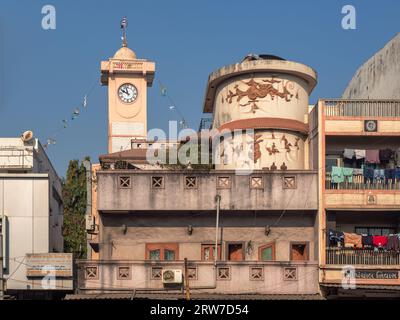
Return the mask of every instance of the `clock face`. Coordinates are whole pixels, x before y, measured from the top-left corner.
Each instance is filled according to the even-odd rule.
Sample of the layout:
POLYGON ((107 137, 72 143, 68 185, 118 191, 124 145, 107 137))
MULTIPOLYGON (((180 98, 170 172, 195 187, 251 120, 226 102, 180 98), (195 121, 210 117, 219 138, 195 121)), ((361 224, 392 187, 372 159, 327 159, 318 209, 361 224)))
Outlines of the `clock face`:
POLYGON ((118 95, 122 102, 123 101, 125 103, 132 103, 136 100, 138 95, 138 91, 136 87, 132 84, 127 83, 121 85, 118 90, 118 95))

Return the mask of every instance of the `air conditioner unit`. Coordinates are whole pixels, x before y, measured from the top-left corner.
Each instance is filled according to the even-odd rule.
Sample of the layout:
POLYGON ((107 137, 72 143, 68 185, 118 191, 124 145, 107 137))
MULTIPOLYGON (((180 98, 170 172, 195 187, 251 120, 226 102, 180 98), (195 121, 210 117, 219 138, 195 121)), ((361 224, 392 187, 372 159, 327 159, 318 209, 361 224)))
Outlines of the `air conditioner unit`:
POLYGON ((94 231, 95 229, 95 217, 92 215, 87 215, 86 218, 86 230, 89 231, 94 231))
POLYGON ((164 284, 181 284, 183 280, 182 271, 183 270, 175 269, 167 269, 162 271, 162 280, 164 284))

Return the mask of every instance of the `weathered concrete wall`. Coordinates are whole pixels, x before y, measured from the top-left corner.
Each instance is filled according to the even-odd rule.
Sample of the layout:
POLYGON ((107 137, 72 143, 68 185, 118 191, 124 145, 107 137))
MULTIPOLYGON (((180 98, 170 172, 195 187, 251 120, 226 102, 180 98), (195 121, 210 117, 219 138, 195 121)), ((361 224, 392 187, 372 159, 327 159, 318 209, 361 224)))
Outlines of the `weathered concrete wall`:
MULTIPOLYGON (((205 262, 189 262, 189 268, 196 268, 196 278, 189 280, 191 292, 199 292, 196 287, 205 286, 210 287, 216 285, 215 289, 202 289, 201 292, 233 294, 237 293, 300 294, 318 294, 318 265, 313 262, 292 262, 226 262, 218 266, 229 268, 229 278, 215 281, 215 273, 213 263, 205 262), (261 268, 263 272, 263 277, 257 280, 251 279, 251 271, 253 267, 261 268), (287 279, 287 269, 295 271, 296 279, 287 279)), ((91 293, 125 291, 139 290, 142 288, 163 289, 162 279, 151 279, 152 267, 167 269, 177 269, 184 270, 183 262, 129 261, 119 260, 121 261, 78 261, 78 288, 80 292, 91 293), (118 266, 130 268, 131 277, 127 279, 118 279, 118 266), (98 267, 97 279, 86 279, 85 274, 86 267, 98 267)))
POLYGON ((215 199, 216 194, 221 194, 221 209, 244 210, 317 210, 317 175, 315 171, 278 171, 274 172, 256 171, 251 175, 235 175, 235 171, 202 172, 194 171, 142 171, 138 172, 133 170, 117 171, 101 171, 97 172, 98 194, 98 211, 140 210, 215 210, 216 206, 215 199), (198 176, 198 187, 194 189, 186 189, 184 180, 186 176, 198 176), (217 177, 230 177, 231 187, 227 189, 217 188, 217 177), (151 184, 152 176, 164 176, 164 188, 154 189, 151 184), (284 188, 283 177, 296 177, 297 188, 292 189, 284 188), (259 189, 250 188, 250 177, 262 177, 263 187, 259 189), (127 188, 120 188, 118 179, 122 176, 131 176, 131 186, 127 188))
POLYGON ((342 96, 343 99, 399 99, 400 97, 400 42, 400 32, 378 52, 359 68, 357 72, 356 72, 342 96))
MULTIPOLYGON (((133 212, 125 214, 103 213, 101 217, 100 260, 145 260, 145 243, 179 243, 179 260, 186 258, 193 260, 201 260, 201 244, 215 244, 215 212, 166 212, 162 213, 142 212, 133 212), (187 232, 188 224, 194 228, 191 236, 187 232), (123 226, 127 227, 126 233, 123 232, 123 226)), ((220 215, 220 234, 219 239, 222 244, 222 260, 226 259, 226 242, 239 241, 244 243, 246 248, 251 241, 252 249, 246 252, 245 260, 258 261, 258 248, 267 244, 275 244, 276 261, 290 261, 290 242, 307 242, 309 246, 309 261, 317 260, 314 254, 314 236, 315 212, 286 211, 242 212, 222 211, 220 215), (269 235, 265 234, 265 226, 271 226, 271 231, 269 235)))

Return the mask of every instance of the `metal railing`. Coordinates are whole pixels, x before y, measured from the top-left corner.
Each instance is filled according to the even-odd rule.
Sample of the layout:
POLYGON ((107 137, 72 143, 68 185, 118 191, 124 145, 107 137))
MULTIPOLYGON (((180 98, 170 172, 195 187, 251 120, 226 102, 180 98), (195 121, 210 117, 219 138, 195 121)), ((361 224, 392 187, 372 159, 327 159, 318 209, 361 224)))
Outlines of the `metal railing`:
POLYGON ((324 111, 326 116, 338 116, 361 117, 400 117, 400 100, 342 100, 338 99, 336 100, 322 100, 323 106, 324 111))
POLYGON ((339 265, 400 265, 400 253, 395 251, 375 251, 372 249, 364 249, 342 248, 326 248, 326 264, 339 265))
POLYGON ((400 179, 366 179, 363 175, 357 174, 352 176, 352 182, 349 182, 349 177, 345 176, 344 178, 345 182, 337 183, 333 182, 332 179, 331 173, 326 173, 325 180, 325 189, 330 190, 341 190, 339 189, 348 190, 346 189, 355 190, 400 190, 400 179))

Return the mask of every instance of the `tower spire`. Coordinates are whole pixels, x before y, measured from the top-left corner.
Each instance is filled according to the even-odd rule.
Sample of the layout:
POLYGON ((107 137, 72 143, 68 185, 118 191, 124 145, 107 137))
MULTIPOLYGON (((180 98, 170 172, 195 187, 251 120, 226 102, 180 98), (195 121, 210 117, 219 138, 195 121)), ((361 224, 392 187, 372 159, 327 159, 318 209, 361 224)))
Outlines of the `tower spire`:
POLYGON ((121 23, 120 25, 123 32, 122 39, 122 45, 123 47, 127 47, 127 43, 126 30, 128 25, 128 21, 126 17, 123 17, 121 21, 121 23))

